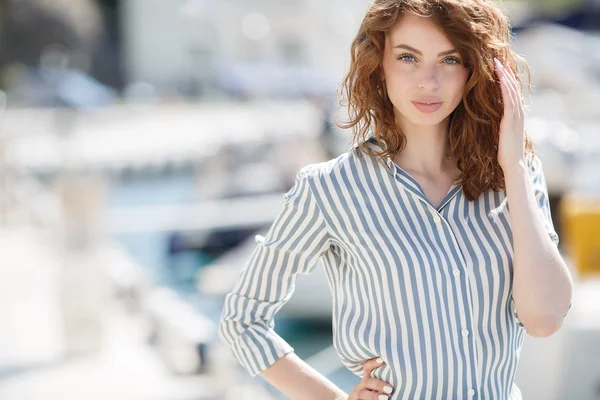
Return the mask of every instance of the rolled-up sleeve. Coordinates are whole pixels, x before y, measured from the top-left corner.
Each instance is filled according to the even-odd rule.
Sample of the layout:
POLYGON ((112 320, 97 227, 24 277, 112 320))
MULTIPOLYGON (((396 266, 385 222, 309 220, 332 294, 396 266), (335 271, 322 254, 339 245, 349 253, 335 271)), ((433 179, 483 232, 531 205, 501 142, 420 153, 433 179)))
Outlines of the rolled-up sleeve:
POLYGON ((218 331, 219 337, 232 351, 241 364, 254 376, 265 370, 282 357, 295 350, 274 331, 274 316, 291 297, 295 289, 295 282, 298 274, 309 274, 314 268, 318 260, 330 247, 330 235, 312 188, 314 177, 309 173, 311 169, 309 164, 297 173, 294 185, 283 197, 281 210, 270 227, 265 237, 256 236, 257 244, 249 260, 243 268, 232 292, 226 295, 218 331))

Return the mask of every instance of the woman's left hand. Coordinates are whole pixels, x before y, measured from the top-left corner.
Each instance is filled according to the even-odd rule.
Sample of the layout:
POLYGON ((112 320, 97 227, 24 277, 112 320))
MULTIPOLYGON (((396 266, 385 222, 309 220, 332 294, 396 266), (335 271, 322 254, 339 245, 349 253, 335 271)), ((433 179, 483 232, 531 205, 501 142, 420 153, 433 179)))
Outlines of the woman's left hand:
POLYGON ((521 94, 520 85, 513 72, 509 66, 503 66, 498 60, 494 58, 496 72, 499 78, 503 97, 504 109, 503 117, 500 126, 498 150, 498 162, 505 173, 506 169, 517 165, 524 160, 525 141, 524 140, 524 101, 521 94))

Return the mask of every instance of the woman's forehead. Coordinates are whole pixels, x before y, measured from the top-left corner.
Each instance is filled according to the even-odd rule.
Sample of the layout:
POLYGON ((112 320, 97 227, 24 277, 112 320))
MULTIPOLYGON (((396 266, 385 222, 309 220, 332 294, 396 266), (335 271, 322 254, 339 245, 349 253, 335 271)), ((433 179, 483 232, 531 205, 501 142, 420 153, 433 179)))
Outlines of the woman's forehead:
POLYGON ((444 51, 452 48, 452 44, 444 32, 431 17, 422 17, 411 14, 407 14, 400 17, 396 24, 391 28, 386 36, 386 41, 389 41, 389 45, 396 46, 404 44, 426 52, 433 51, 444 51))

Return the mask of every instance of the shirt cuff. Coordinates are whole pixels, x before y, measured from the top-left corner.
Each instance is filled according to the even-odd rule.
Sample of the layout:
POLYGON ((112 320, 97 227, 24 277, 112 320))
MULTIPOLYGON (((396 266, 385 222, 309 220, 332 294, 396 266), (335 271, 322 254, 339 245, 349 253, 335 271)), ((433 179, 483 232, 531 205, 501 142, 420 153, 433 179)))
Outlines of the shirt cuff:
POLYGON ((287 354, 293 352, 294 348, 276 333, 273 329, 269 329, 255 325, 239 336, 232 346, 232 350, 244 368, 254 377, 268 368, 278 360, 287 354))

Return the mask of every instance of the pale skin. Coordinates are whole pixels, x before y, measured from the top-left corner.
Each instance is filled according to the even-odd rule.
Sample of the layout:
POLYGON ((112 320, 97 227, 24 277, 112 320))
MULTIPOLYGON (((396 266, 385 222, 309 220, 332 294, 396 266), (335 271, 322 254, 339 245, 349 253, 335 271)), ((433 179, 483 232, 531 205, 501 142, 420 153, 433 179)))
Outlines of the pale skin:
POLYGON ((538 211, 537 205, 524 155, 524 123, 525 111, 519 85, 512 70, 496 60, 496 71, 501 83, 504 102, 504 116, 501 123, 498 151, 498 160, 504 173, 513 235, 514 251, 513 266, 514 270, 513 287, 513 296, 520 320, 529 334, 535 337, 547 337, 555 333, 562 325, 563 319, 569 308, 572 296, 572 279, 567 266, 545 229, 542 216, 538 211))
POLYGON ((434 207, 438 206, 445 196, 453 182, 458 178, 460 172, 455 159, 445 157, 446 149, 446 139, 450 115, 461 102, 469 71, 463 64, 463 60, 458 52, 449 52, 456 50, 445 34, 431 19, 408 15, 403 16, 391 29, 386 37, 382 63, 383 75, 389 98, 393 105, 396 123, 407 138, 407 146, 393 158, 394 162, 418 181, 426 196, 434 207), (413 103, 425 97, 442 102, 441 108, 434 113, 424 113, 418 110, 413 103))
MULTIPOLYGON (((429 19, 406 14, 390 31, 386 38, 382 65, 385 82, 398 124, 407 138, 407 147, 392 160, 417 180, 431 204, 437 207, 459 175, 456 160, 446 157, 446 137, 448 129, 448 117, 460 102, 468 74, 458 53, 447 53, 454 48, 441 29, 429 19), (430 96, 443 104, 434 113, 424 113, 418 110, 412 102, 430 96), (396 47, 407 44, 412 50, 396 47)), ((568 310, 572 294, 572 280, 567 267, 558 250, 546 232, 543 219, 538 209, 524 155, 524 106, 519 83, 510 69, 496 67, 504 102, 504 112, 499 134, 498 161, 504 173, 514 242, 514 261, 513 296, 520 320, 529 334, 535 337, 548 337, 559 329, 568 310)), ((292 352, 281 358, 259 375, 293 400, 385 400, 393 389, 389 383, 371 377, 372 370, 384 364, 375 358, 365 361, 363 365, 363 377, 350 394, 344 392, 292 352)))

